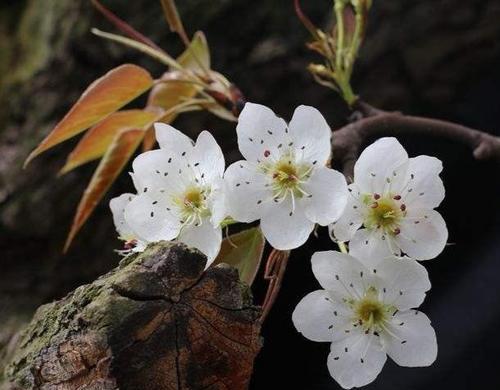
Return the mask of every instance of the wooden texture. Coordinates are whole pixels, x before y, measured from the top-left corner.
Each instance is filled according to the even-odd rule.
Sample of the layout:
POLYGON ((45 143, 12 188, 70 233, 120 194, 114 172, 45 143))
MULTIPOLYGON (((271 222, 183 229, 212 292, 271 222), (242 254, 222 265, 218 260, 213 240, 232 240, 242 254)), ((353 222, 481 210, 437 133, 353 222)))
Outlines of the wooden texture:
POLYGON ((81 286, 61 300, 39 308, 31 322, 12 347, 13 355, 6 369, 7 389, 58 390, 82 390, 87 389, 120 390, 220 389, 235 390, 247 388, 253 365, 253 361, 261 346, 258 319, 261 310, 254 306, 247 286, 239 282, 237 270, 221 264, 204 272, 206 257, 179 244, 160 243, 149 247, 142 255, 133 254, 122 260, 119 267, 88 285, 81 286))

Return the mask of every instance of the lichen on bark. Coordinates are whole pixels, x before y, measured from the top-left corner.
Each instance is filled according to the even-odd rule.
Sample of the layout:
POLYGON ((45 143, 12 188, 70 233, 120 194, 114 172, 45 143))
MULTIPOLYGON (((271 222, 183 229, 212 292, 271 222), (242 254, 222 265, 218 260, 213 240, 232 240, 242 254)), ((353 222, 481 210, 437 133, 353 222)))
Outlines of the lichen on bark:
POLYGON ((117 268, 88 285, 81 286, 60 300, 40 307, 32 320, 13 346, 12 356, 5 370, 5 389, 49 389, 53 390, 74 389, 143 389, 146 385, 150 389, 191 389, 202 388, 225 389, 246 389, 251 375, 254 359, 261 346, 259 323, 260 310, 253 305, 249 288, 239 281, 237 271, 225 265, 213 267, 204 272, 206 259, 202 254, 183 245, 163 242, 149 246, 144 253, 131 255, 123 260, 117 268))

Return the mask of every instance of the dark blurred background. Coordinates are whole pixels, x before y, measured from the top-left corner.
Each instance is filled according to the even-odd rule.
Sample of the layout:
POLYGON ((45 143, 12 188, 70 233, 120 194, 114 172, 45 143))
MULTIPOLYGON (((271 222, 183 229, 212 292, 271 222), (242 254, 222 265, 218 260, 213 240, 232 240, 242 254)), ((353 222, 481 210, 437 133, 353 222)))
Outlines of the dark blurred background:
MULTIPOLYGON (((128 61, 148 68, 156 78, 165 70, 151 59, 90 35, 89 28, 96 26, 109 31, 115 31, 85 0, 1 0, 0 11, 0 366, 4 347, 15 330, 29 319, 36 306, 57 298, 114 267, 120 259, 113 251, 118 245, 107 204, 110 197, 133 188, 127 175, 123 175, 82 231, 66 257, 60 252, 78 201, 96 164, 92 164, 60 178, 55 177, 76 141, 70 141, 36 159, 25 171, 21 167, 25 158, 91 82, 111 68, 128 61)), ((439 258, 425 263, 434 286, 422 308, 432 320, 438 336, 439 356, 433 367, 422 369, 403 369, 389 361, 378 379, 367 389, 500 389, 500 339, 497 334, 500 327, 500 191, 498 162, 476 162, 468 148, 450 141, 414 137, 400 139, 411 155, 430 154, 443 160, 447 196, 440 209, 449 226, 450 244, 439 258)), ((354 88, 365 100, 380 108, 456 121, 498 135, 500 127, 500 0, 374 0, 368 33, 355 73, 354 88)), ((213 68, 226 75, 242 89, 248 100, 265 104, 287 119, 299 103, 319 107, 334 129, 346 123, 348 110, 334 93, 314 83, 304 67, 317 58, 303 47, 308 35, 294 15, 292 0, 184 0, 177 3, 188 31, 204 30, 212 51, 213 68)), ((329 346, 308 341, 294 330, 290 315, 299 299, 318 287, 309 267, 312 252, 334 248, 323 228, 318 238, 312 237, 308 244, 293 252, 280 296, 263 329, 264 347, 257 360, 252 389, 335 389, 340 387, 329 377, 326 362, 329 346)), ((175 56, 182 48, 176 36, 168 32, 158 0, 110 0, 102 2, 175 56)), ((237 156, 233 125, 203 112, 179 118, 175 126, 189 133, 209 128, 234 160, 237 156)), ((304 9, 319 26, 329 26, 331 0, 302 1, 304 9)), ((258 280, 253 288, 258 302, 262 297, 266 284, 258 280)))

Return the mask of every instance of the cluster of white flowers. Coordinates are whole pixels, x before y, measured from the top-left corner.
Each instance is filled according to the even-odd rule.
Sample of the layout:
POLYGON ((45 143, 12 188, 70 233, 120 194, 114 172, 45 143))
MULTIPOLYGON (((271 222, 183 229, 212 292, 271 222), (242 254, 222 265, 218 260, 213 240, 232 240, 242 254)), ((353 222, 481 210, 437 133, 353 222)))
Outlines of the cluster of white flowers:
POLYGON ((440 214, 434 210, 444 199, 444 187, 439 175, 442 169, 441 160, 427 156, 408 158, 407 153, 395 138, 382 138, 366 148, 357 161, 354 170, 354 182, 350 185, 347 205, 340 219, 329 226, 332 239, 342 244, 349 240, 349 254, 330 251, 314 253, 312 260, 312 269, 323 290, 314 291, 301 300, 292 316, 295 327, 306 337, 314 341, 332 343, 327 365, 331 375, 343 388, 360 387, 371 383, 381 371, 388 354, 398 365, 410 367, 428 366, 435 361, 437 353, 436 335, 427 316, 417 310, 431 286, 427 272, 416 260, 426 260, 434 258, 444 249, 448 236, 446 225, 440 214))
POLYGON ((264 106, 247 102, 236 127, 239 149, 245 160, 235 162, 226 169, 223 153, 210 133, 203 131, 195 142, 167 124, 155 124, 159 149, 141 154, 134 160, 132 176, 137 194, 124 194, 112 200, 110 204, 118 233, 125 242, 125 253, 144 250, 148 243, 163 240, 176 240, 198 249, 207 255, 207 268, 219 253, 222 239, 222 226, 235 221, 248 223, 259 220, 262 232, 272 246, 283 251, 296 248, 305 243, 316 225, 328 226, 332 237, 344 252, 317 252, 312 259, 312 269, 323 289, 310 293, 297 305, 292 317, 295 327, 306 337, 314 341, 331 342, 328 367, 333 378, 344 388, 364 386, 374 380, 382 368, 388 355, 397 363, 404 366, 427 366, 435 360, 437 352, 436 336, 427 316, 415 309, 421 304, 430 285, 426 269, 415 261, 435 258, 443 249, 447 240, 447 230, 443 218, 434 210, 444 198, 444 188, 439 175, 443 166, 438 159, 426 156, 411 158, 395 138, 383 138, 366 148, 355 165, 354 182, 348 186, 345 177, 339 172, 329 168, 331 153, 331 130, 320 112, 309 106, 298 106, 288 124, 264 106))
POLYGON ((210 133, 203 131, 195 143, 179 131, 166 124, 155 124, 156 134, 160 149, 141 154, 134 160, 132 176, 138 195, 124 194, 110 202, 118 232, 131 251, 142 251, 148 242, 176 239, 205 253, 209 263, 215 259, 221 244, 221 223, 228 217, 239 222, 250 222, 260 219, 263 233, 272 246, 278 249, 293 249, 305 243, 316 224, 326 226, 340 219, 348 200, 347 182, 342 174, 327 167, 331 152, 331 130, 322 115, 314 107, 298 106, 289 125, 265 106, 247 103, 240 116, 237 128, 239 149, 245 158, 229 166, 226 171, 223 153, 210 133))

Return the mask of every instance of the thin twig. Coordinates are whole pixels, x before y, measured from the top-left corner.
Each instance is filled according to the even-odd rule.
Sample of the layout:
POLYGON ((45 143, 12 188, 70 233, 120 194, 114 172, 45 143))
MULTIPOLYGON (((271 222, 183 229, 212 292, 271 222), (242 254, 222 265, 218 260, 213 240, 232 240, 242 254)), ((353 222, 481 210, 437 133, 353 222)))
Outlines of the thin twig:
POLYGON ((152 41, 141 33, 136 30, 129 24, 120 18, 115 14, 103 5, 97 0, 92 0, 92 3, 97 10, 110 22, 118 29, 126 35, 135 40, 153 48, 158 51, 164 51, 152 41))
POLYGON ((314 38, 315 39, 319 41, 320 39, 317 28, 302 10, 300 5, 300 1, 298 0, 294 0, 294 6, 296 14, 299 19, 314 38))
POLYGON ((461 125, 447 121, 422 117, 404 115, 400 113, 385 112, 361 102, 356 104, 363 117, 333 132, 332 142, 333 154, 343 167, 344 174, 348 177, 352 177, 354 165, 364 144, 370 139, 385 136, 398 136, 410 134, 445 138, 468 146, 472 149, 474 157, 479 160, 493 159, 500 160, 500 137, 461 125))
POLYGON ((260 323, 264 322, 274 303, 280 290, 283 278, 288 262, 290 251, 284 251, 273 249, 268 258, 266 264, 264 279, 269 280, 269 284, 264 301, 262 305, 262 314, 260 319, 260 323))

